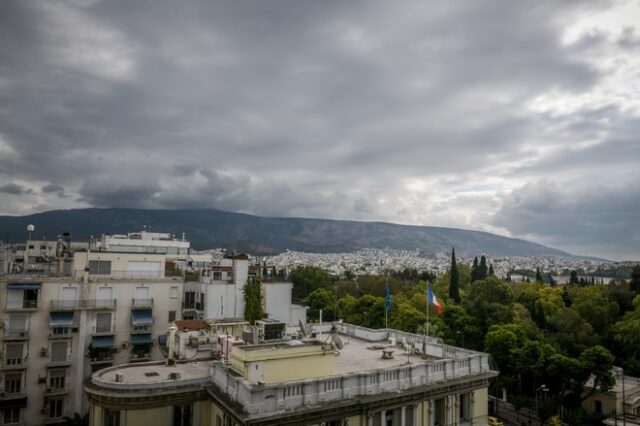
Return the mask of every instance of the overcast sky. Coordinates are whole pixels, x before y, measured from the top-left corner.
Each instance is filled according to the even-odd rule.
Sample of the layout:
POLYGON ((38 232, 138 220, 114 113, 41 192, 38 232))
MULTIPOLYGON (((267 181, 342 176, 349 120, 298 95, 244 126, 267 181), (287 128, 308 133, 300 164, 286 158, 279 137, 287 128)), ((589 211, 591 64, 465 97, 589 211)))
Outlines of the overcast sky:
POLYGON ((59 208, 100 207, 186 208, 207 207, 265 215, 385 221, 476 229, 529 239, 576 253, 618 259, 640 257, 640 2, 534 1, 269 1, 1 0, 0 5, 0 214, 19 215, 59 208))

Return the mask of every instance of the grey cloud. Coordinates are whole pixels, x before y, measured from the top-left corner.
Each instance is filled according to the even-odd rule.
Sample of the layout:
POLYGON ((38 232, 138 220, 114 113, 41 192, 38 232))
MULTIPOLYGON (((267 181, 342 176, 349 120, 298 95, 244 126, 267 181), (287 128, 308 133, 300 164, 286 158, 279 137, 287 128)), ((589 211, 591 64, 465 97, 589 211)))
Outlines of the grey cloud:
MULTIPOLYGON (((170 2, 7 0, 0 3, 0 182, 57 182, 44 187, 41 193, 69 196, 60 202, 73 206, 173 208, 210 207, 270 215, 330 217, 407 222, 419 220, 426 204, 455 209, 442 200, 449 192, 476 184, 497 187, 489 178, 538 180, 544 174, 573 173, 577 179, 593 180, 588 169, 596 163, 604 176, 637 160, 636 117, 614 104, 605 110, 586 107, 568 117, 532 113, 527 106, 532 99, 549 91, 584 94, 602 82, 609 72, 586 61, 604 48, 633 49, 636 37, 631 30, 612 42, 602 34, 587 35, 572 45, 562 45, 562 33, 579 12, 604 10, 610 3, 572 1, 447 3, 408 1, 401 6, 384 1, 268 2, 170 2), (555 138, 566 145, 522 165, 518 160, 527 156, 531 146, 550 145, 555 138), (606 131, 610 132, 603 145, 577 151, 570 145, 606 131), (407 182, 423 182, 460 182, 445 189, 438 185, 407 195, 407 182), (598 118, 607 115, 616 124, 606 128, 598 118), (1 155, 5 144, 12 156, 1 155)), ((11 200, 11 211, 28 209, 26 200, 11 200)))
POLYGON ((583 254, 596 254, 606 258, 620 258, 637 256, 637 248, 640 243, 640 229, 638 225, 638 211, 640 211, 640 188, 635 184, 636 180, 628 181, 618 186, 592 185, 576 182, 569 185, 561 185, 548 180, 543 180, 536 183, 529 184, 512 192, 504 201, 491 220, 494 225, 504 227, 514 234, 533 236, 544 242, 561 247, 569 247, 583 254))
POLYGON ((64 197, 66 196, 65 192, 65 188, 63 186, 56 184, 49 184, 42 187, 41 191, 46 194, 54 194, 58 196, 59 197, 64 197))
POLYGON ((34 190, 15 183, 10 183, 0 186, 0 192, 13 195, 23 195, 32 194, 34 190))

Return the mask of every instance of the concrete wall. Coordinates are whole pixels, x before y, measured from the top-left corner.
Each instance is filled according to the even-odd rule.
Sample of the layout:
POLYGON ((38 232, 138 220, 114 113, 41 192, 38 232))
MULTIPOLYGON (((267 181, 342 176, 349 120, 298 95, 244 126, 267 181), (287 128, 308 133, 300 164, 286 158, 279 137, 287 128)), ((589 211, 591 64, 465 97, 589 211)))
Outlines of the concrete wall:
MULTIPOLYGON (((165 271, 166 256, 163 254, 133 253, 103 252, 96 251, 92 252, 75 252, 73 258, 73 275, 78 278, 82 277, 89 261, 111 261, 111 278, 127 278, 158 279, 164 277, 165 271), (160 270, 152 273, 147 270, 140 270, 133 266, 136 262, 159 262, 160 266, 160 270)), ((99 278, 104 278, 107 276, 102 276, 99 278)))

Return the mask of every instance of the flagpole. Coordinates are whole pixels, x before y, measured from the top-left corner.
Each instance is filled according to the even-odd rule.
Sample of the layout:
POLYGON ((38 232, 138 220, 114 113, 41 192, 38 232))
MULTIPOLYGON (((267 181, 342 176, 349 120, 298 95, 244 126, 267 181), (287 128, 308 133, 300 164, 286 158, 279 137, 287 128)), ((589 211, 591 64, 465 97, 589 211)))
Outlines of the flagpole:
POLYGON ((427 302, 426 311, 427 309, 426 316, 426 336, 429 336, 429 296, 430 290, 428 280, 427 282, 427 302))

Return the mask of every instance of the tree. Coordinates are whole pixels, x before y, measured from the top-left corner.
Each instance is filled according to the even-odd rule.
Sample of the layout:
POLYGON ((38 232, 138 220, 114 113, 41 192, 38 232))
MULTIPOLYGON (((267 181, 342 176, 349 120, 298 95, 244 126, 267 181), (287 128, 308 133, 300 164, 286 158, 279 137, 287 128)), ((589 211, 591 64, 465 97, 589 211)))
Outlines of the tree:
POLYGON ((493 266, 493 264, 491 264, 489 265, 488 276, 494 276, 495 274, 493 266))
POLYGON ((471 283, 479 279, 478 276, 478 269, 479 267, 477 255, 474 259, 471 271, 471 283))
POLYGON ((536 269, 535 281, 541 283, 543 282, 542 276, 540 270, 538 266, 536 269))
POLYGON ((486 258, 483 254, 480 259, 480 263, 478 267, 478 278, 479 280, 483 280, 487 278, 488 274, 488 268, 486 258))
POLYGON ((450 305, 444 312, 442 317, 446 325, 445 338, 450 342, 456 345, 478 350, 482 350, 484 344, 482 331, 476 319, 468 314, 460 305, 450 305))
POLYGON ((579 283, 579 281, 577 273, 575 270, 572 270, 570 274, 570 277, 569 284, 576 285, 580 284, 579 283))
POLYGON ((514 297, 510 286, 501 281, 495 277, 490 277, 485 280, 476 281, 471 284, 466 296, 462 303, 467 313, 476 318, 482 330, 487 330, 491 325, 509 323, 513 321, 513 303, 514 297))
POLYGON ((330 286, 331 282, 331 278, 329 274, 321 268, 312 266, 302 266, 293 270, 290 274, 290 279, 293 285, 293 297, 299 299, 304 299, 315 290, 319 288, 326 288, 330 286))
POLYGON ((393 328, 413 333, 416 333, 419 328, 425 322, 425 314, 414 307, 408 300, 403 297, 396 297, 395 303, 393 305, 391 319, 389 325, 392 329, 393 328))
POLYGON ((449 295, 456 303, 460 303, 459 282, 459 274, 455 254, 455 250, 453 247, 452 250, 451 265, 450 274, 449 295))
POLYGON ((251 325, 257 320, 264 318, 264 313, 262 307, 261 285, 259 280, 249 279, 244 287, 245 313, 244 317, 251 325))
POLYGON ((609 391, 614 385, 616 380, 612 373, 613 362, 615 358, 607 349, 599 345, 587 349, 580 355, 579 360, 584 371, 583 378, 585 380, 593 375, 593 382, 592 387, 588 393, 581 398, 584 400, 598 390, 605 392, 609 391))
POLYGON ((630 289, 636 293, 640 294, 640 264, 637 264, 632 268, 630 276, 630 289))
POLYGON ((308 315, 310 320, 319 320, 319 311, 323 310, 323 320, 330 320, 335 318, 336 306, 335 296, 331 291, 325 288, 319 288, 312 292, 307 298, 307 302, 309 306, 308 315))

